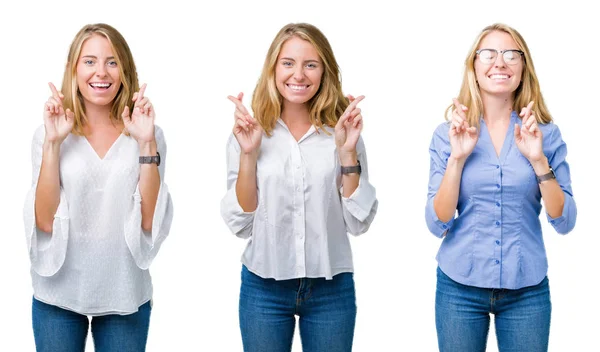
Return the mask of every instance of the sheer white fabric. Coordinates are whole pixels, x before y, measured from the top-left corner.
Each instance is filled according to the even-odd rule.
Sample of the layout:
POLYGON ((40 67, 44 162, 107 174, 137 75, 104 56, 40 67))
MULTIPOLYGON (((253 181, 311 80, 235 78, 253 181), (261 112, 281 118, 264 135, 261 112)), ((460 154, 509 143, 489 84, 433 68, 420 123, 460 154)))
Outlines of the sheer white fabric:
POLYGON ((61 145, 60 156, 60 203, 55 215, 51 234, 42 231, 36 227, 35 210, 35 196, 42 159, 42 152, 45 130, 43 125, 35 131, 32 143, 32 186, 26 198, 24 209, 24 222, 27 242, 31 263, 31 272, 34 295, 40 301, 87 315, 128 314, 136 312, 140 306, 152 298, 152 284, 148 268, 169 232, 173 215, 173 207, 168 188, 164 181, 167 149, 163 133, 158 126, 155 130, 157 147, 162 159, 159 171, 161 182, 151 232, 145 233, 141 227, 141 197, 138 186, 140 172, 138 143, 122 133, 101 160, 85 137, 70 134, 61 145))

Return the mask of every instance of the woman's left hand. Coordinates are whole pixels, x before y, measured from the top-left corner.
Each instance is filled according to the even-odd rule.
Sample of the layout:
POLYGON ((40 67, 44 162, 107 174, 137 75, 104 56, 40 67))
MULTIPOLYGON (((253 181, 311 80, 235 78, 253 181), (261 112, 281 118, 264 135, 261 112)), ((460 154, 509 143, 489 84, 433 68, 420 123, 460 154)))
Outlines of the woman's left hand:
POLYGON ((143 84, 139 91, 135 93, 132 99, 134 103, 133 111, 130 116, 129 108, 127 105, 122 114, 122 116, 125 127, 132 137, 139 143, 149 143, 155 140, 154 129, 155 112, 150 100, 146 97, 144 95, 146 88, 146 84, 143 84))
POLYGON ((522 117, 522 125, 515 124, 514 131, 515 142, 522 155, 527 158, 532 165, 540 161, 545 157, 543 152, 542 143, 542 134, 537 122, 535 114, 532 110, 534 102, 532 101, 525 107, 524 107, 519 115, 522 117))
POLYGON ((363 126, 363 122, 361 113, 361 109, 357 107, 357 104, 365 98, 362 95, 356 98, 350 95, 348 97, 350 103, 346 110, 339 119, 335 127, 335 140, 338 151, 343 160, 343 155, 351 155, 356 153, 356 146, 363 126))

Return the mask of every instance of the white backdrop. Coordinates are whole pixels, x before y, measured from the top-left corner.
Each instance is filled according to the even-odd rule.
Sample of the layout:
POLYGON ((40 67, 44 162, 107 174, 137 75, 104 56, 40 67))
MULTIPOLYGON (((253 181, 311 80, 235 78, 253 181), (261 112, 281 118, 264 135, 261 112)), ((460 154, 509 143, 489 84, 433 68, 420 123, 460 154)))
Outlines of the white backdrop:
MULTIPOLYGON (((0 141, 2 164, 0 173, 2 240, 0 248, 1 301, 0 342, 1 351, 34 351, 31 323, 31 286, 22 219, 22 205, 31 181, 30 143, 34 129, 42 123, 42 107, 50 93, 47 81, 60 86, 68 47, 76 32, 86 23, 107 22, 121 31, 132 49, 141 82, 148 84, 147 95, 157 109, 157 123, 164 129, 169 149, 166 176, 176 209, 171 233, 151 268, 155 292, 147 351, 242 351, 237 312, 241 265, 239 259, 246 242, 231 235, 219 215, 219 202, 225 191, 225 145, 232 126, 233 104, 225 98, 243 90, 247 106, 269 45, 280 28, 290 22, 309 22, 320 28, 330 40, 342 70, 344 92, 367 97, 361 104, 365 123, 363 135, 368 153, 371 179, 378 191, 379 211, 369 232, 353 240, 358 309, 354 351, 435 351, 437 347, 434 319, 436 253, 440 243, 426 228, 424 217, 429 163, 428 147, 433 130, 443 119, 443 111, 459 91, 464 57, 481 28, 496 21, 518 28, 530 47, 547 104, 568 145, 574 191, 579 213, 576 229, 567 236, 557 235, 544 219, 543 226, 550 266, 549 273, 553 306, 550 351, 588 351, 596 348, 600 307, 597 303, 597 263, 600 232, 592 219, 597 216, 598 177, 595 156, 599 120, 598 107, 600 74, 597 17, 591 6, 575 0, 554 4, 520 1, 471 1, 398 3, 394 8, 377 1, 233 1, 200 5, 173 0, 156 3, 116 1, 3 2, 0 9, 2 134, 0 141)), ((493 330, 487 350, 497 351, 493 330)), ((301 351, 298 340, 293 351, 301 351)))

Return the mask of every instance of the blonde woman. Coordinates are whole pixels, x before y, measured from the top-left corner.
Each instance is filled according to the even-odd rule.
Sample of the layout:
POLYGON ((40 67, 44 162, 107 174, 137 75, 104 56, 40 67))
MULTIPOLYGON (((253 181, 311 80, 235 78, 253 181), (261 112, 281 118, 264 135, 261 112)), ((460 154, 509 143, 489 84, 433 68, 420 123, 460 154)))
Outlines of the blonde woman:
POLYGON ((374 187, 369 183, 365 147, 360 135, 363 125, 361 111, 357 105, 364 97, 343 97, 339 69, 328 40, 316 27, 303 23, 285 25, 273 40, 252 99, 253 117, 242 103, 243 94, 228 98, 236 105, 233 133, 227 144, 228 191, 221 204, 222 217, 236 237, 250 239, 242 258, 242 281, 239 306, 240 327, 245 351, 290 351, 295 327, 295 315, 299 317, 300 338, 305 351, 351 351, 356 312, 352 256, 347 233, 358 235, 367 231, 376 213, 377 203, 374 187))
POLYGON ((154 125, 155 114, 153 105, 145 95, 145 85, 139 88, 135 65, 129 47, 119 32, 106 24, 85 25, 75 37, 70 48, 61 91, 50 83, 52 94, 44 106, 44 124, 34 134, 32 145, 33 176, 31 189, 25 202, 24 217, 34 293, 32 312, 33 328, 37 351, 83 351, 91 315, 91 329, 96 351, 145 351, 151 309, 152 285, 148 268, 169 231, 173 213, 171 199, 164 180, 166 145, 162 130, 154 125))
POLYGON ((465 62, 466 67, 459 96, 447 110, 449 122, 440 125, 434 133, 430 148, 431 164, 426 219, 430 231, 443 240, 437 256, 436 324, 440 351, 485 351, 491 312, 494 316, 499 351, 547 351, 551 311, 547 264, 539 217, 543 200, 547 219, 558 233, 567 234, 575 225, 577 213, 571 186, 566 145, 544 102, 530 52, 522 36, 514 29, 502 24, 495 24, 485 28, 477 38, 465 62))

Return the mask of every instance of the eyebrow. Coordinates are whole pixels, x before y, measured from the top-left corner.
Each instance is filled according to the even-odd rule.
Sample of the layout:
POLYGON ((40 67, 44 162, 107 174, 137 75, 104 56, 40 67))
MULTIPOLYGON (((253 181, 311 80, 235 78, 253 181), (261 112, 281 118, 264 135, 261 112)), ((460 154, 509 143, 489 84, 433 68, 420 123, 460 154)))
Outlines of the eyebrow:
MULTIPOLYGON (((99 59, 96 56, 92 55, 84 55, 80 58, 90 58, 99 59)), ((107 57, 106 59, 112 59, 116 58, 113 56, 109 56, 111 57, 107 57)))
MULTIPOLYGON (((319 63, 321 62, 318 60, 312 59, 308 59, 310 60, 305 60, 304 63, 312 62, 319 63)), ((296 61, 295 59, 286 57, 283 57, 278 60, 281 60, 296 61)))

